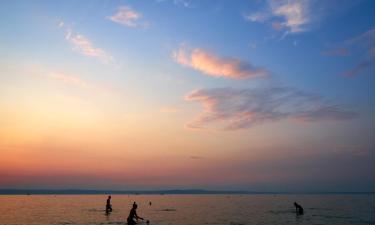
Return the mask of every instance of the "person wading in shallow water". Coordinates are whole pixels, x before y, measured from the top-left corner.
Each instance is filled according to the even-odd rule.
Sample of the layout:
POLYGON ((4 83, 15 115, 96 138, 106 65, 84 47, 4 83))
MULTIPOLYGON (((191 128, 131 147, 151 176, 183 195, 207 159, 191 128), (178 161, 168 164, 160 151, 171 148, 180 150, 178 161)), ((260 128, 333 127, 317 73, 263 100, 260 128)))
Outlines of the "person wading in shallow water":
POLYGON ((134 202, 131 210, 130 211, 129 215, 127 219, 127 221, 128 225, 133 225, 137 223, 135 222, 139 219, 144 220, 143 218, 138 216, 136 211, 137 207, 137 204, 134 202))
POLYGON ((108 196, 106 203, 106 213, 112 212, 112 206, 110 200, 111 202, 111 196, 108 196))
POLYGON ((302 206, 295 202, 294 201, 294 205, 296 209, 296 214, 299 215, 303 215, 304 214, 304 210, 302 206))

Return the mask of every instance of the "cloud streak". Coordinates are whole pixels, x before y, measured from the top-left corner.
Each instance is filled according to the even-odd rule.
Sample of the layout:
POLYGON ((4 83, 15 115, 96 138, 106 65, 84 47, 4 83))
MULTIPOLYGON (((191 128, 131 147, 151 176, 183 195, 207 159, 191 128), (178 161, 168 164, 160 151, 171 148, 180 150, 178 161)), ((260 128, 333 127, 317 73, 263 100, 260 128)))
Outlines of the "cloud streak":
POLYGON ((167 0, 156 0, 157 3, 167 2, 171 2, 175 5, 180 6, 187 8, 192 8, 193 6, 191 5, 193 5, 191 0, 169 0, 171 1, 167 0))
POLYGON ((375 60, 366 60, 359 63, 353 68, 349 70, 344 72, 343 75, 346 77, 352 77, 357 76, 367 69, 375 65, 375 60))
POLYGON ((190 128, 203 128, 209 124, 214 123, 224 124, 224 130, 234 130, 250 128, 256 125, 287 119, 294 119, 300 121, 312 122, 317 121, 338 121, 349 120, 357 117, 357 113, 345 109, 339 105, 331 103, 320 96, 302 91, 294 88, 282 87, 272 87, 270 88, 242 89, 226 88, 201 89, 193 91, 184 98, 188 101, 192 101, 201 103, 203 110, 197 118, 187 125, 190 128))
POLYGON ((74 33, 73 30, 62 21, 57 25, 61 29, 65 29, 65 39, 73 46, 73 50, 83 55, 94 58, 105 64, 109 64, 114 63, 114 57, 109 54, 104 50, 100 48, 94 46, 90 40, 86 37, 80 34, 74 33))
POLYGON ((346 44, 357 47, 359 47, 365 55, 364 59, 361 61, 353 68, 344 72, 343 75, 347 77, 353 77, 358 75, 369 68, 373 67, 375 64, 375 28, 373 28, 358 36, 346 41, 346 44))
POLYGON ((336 49, 332 49, 325 51, 323 51, 322 54, 326 56, 348 56, 349 54, 349 52, 347 48, 334 48, 336 49))
POLYGON ((254 66, 250 63, 236 58, 224 57, 218 56, 214 54, 199 48, 191 49, 185 47, 181 47, 172 53, 173 59, 178 63, 184 66, 194 69, 210 76, 217 77, 222 77, 234 79, 239 79, 259 77, 263 77, 268 75, 268 71, 266 69, 254 66))
POLYGON ((107 52, 100 48, 94 47, 92 43, 89 39, 84 36, 79 34, 75 34, 70 30, 68 30, 65 37, 73 46, 73 50, 82 54, 86 56, 98 59, 101 62, 105 64, 109 64, 114 62, 114 60, 112 56, 107 53, 107 52))
POLYGON ((139 20, 142 18, 142 14, 132 9, 131 7, 127 6, 120 6, 115 14, 107 18, 113 22, 120 24, 124 26, 131 27, 135 28, 140 26, 139 20))
POLYGON ((72 76, 64 74, 65 73, 60 73, 52 72, 47 75, 48 78, 55 80, 60 81, 68 85, 76 86, 86 88, 84 87, 88 87, 88 84, 84 81, 77 77, 72 76))

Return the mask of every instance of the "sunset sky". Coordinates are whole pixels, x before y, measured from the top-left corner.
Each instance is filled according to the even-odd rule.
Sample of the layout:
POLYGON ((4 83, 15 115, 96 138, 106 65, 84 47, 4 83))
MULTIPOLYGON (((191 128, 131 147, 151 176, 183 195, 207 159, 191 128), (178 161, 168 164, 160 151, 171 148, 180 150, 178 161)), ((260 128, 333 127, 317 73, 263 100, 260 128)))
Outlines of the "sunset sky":
POLYGON ((375 1, 369 0, 278 0, 256 0, 230 1, 198 0, 30 1, 9 1, 0 2, 0 188, 77 188, 126 190, 143 189, 198 188, 218 190, 293 191, 375 191, 375 1))

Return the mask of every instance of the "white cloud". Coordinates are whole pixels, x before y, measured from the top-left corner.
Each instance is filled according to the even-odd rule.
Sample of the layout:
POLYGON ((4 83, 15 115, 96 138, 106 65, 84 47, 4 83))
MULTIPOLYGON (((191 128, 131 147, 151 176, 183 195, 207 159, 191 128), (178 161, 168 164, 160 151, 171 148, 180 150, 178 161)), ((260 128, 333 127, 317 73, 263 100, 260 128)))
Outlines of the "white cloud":
POLYGON ((283 21, 281 24, 288 28, 291 33, 301 32, 306 30, 305 26, 310 22, 309 2, 306 0, 295 0, 293 1, 272 1, 270 5, 272 10, 272 13, 276 16, 282 17, 283 21))
POLYGON ((273 28, 277 30, 283 29, 291 33, 297 33, 302 32, 307 30, 307 26, 311 21, 310 2, 307 0, 268 0, 267 3, 268 9, 266 10, 253 13, 250 14, 245 17, 248 20, 254 22, 270 22, 273 28))

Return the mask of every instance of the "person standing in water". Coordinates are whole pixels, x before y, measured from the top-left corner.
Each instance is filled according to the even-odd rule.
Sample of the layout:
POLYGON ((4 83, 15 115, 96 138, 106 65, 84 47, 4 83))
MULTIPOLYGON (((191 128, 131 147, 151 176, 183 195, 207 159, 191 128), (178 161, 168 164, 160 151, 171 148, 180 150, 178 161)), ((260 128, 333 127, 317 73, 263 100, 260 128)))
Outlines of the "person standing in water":
POLYGON ((139 219, 144 220, 142 217, 138 216, 136 211, 137 207, 137 204, 134 202, 131 210, 130 211, 129 215, 127 219, 127 221, 128 225, 133 225, 137 223, 135 222, 139 219))
POLYGON ((303 215, 304 214, 304 210, 302 206, 295 202, 294 201, 294 205, 296 209, 296 214, 299 215, 303 215))
POLYGON ((112 206, 110 200, 111 202, 111 196, 109 195, 106 202, 106 213, 112 212, 112 206))

